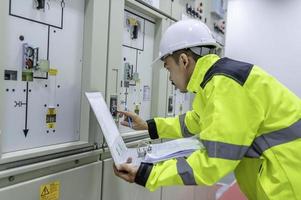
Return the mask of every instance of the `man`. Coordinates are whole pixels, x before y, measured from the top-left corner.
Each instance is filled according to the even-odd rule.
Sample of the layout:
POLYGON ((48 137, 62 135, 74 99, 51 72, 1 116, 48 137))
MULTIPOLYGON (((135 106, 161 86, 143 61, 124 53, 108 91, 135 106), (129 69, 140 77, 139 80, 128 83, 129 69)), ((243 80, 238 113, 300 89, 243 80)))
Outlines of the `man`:
MULTIPOLYGON (((172 118, 155 118, 146 122, 133 113, 123 112, 127 117, 131 117, 133 121, 133 128, 137 130, 148 130, 151 138, 173 138, 188 137, 197 134, 204 145, 204 149, 196 151, 186 158, 171 159, 154 165, 143 163, 137 168, 129 163, 122 165, 119 170, 114 168, 116 175, 130 182, 135 182, 153 191, 159 187, 173 185, 212 185, 229 173, 234 171, 241 189, 250 200, 281 199, 301 199, 301 152, 301 103, 299 98, 274 78, 255 65, 226 58, 221 58, 213 54, 203 55, 204 50, 210 51, 217 46, 205 24, 195 20, 187 20, 177 22, 168 28, 162 39, 160 47, 160 57, 164 62, 164 66, 170 73, 170 79, 181 92, 191 92, 196 93, 191 112, 172 118)), ((129 126, 125 120, 122 125, 129 126)))

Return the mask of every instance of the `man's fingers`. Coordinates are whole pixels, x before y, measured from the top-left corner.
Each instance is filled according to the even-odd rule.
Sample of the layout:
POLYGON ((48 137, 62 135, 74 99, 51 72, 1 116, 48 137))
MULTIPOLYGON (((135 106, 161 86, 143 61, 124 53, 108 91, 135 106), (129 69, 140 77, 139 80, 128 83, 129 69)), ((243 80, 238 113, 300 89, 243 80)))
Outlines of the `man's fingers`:
POLYGON ((116 167, 114 170, 115 175, 129 182, 131 181, 131 179, 129 175, 129 173, 120 172, 116 170, 116 167))
POLYGON ((120 172, 121 171, 126 172, 124 171, 128 171, 128 169, 127 164, 121 164, 119 167, 118 171, 120 172))
POLYGON ((125 126, 129 127, 129 123, 126 121, 122 121, 120 124, 124 126, 125 126))
POLYGON ((131 172, 133 167, 132 164, 121 164, 119 169, 119 173, 120 171, 125 172, 131 173, 129 172, 131 172))
POLYGON ((133 183, 138 169, 133 165, 129 163, 132 162, 132 158, 130 156, 127 160, 127 163, 126 163, 119 165, 118 164, 118 169, 116 165, 113 165, 113 168, 115 175, 123 179, 128 182, 133 183))
POLYGON ((113 164, 113 170, 115 175, 123 179, 128 182, 133 182, 132 178, 131 177, 131 173, 126 169, 128 169, 126 165, 127 164, 120 165, 120 169, 118 170, 115 164, 113 164))
POLYGON ((117 112, 126 116, 129 117, 133 118, 136 117, 136 114, 132 112, 124 111, 117 111, 117 112))
POLYGON ((132 163, 132 158, 130 157, 128 158, 126 163, 132 163))
POLYGON ((119 173, 119 177, 127 181, 128 182, 132 182, 130 175, 127 173, 119 173))

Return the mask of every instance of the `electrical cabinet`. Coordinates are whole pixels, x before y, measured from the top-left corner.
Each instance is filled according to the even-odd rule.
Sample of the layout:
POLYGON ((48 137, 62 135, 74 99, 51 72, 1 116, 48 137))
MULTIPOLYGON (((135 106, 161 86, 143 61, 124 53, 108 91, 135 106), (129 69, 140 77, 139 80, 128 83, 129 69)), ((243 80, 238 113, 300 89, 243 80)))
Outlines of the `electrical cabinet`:
MULTIPOLYGON (((157 109, 155 104, 156 98, 158 77, 154 76, 154 70, 155 66, 151 64, 158 54, 158 47, 162 34, 167 26, 164 25, 168 19, 164 16, 148 7, 131 0, 123 1, 123 5, 116 1, 111 1, 111 14, 114 9, 114 15, 110 14, 110 25, 109 29, 111 34, 109 38, 108 64, 107 91, 106 99, 112 114, 122 134, 131 132, 136 133, 131 129, 118 124, 122 120, 117 113, 117 110, 126 110, 134 112, 145 120, 147 120, 159 114, 153 111, 157 109)), ((162 62, 159 67, 163 67, 162 62)))
POLYGON ((180 0, 173 0, 170 9, 170 14, 178 20, 189 18, 197 19, 202 21, 210 28, 214 36, 217 41, 221 46, 218 53, 223 54, 223 47, 225 43, 225 36, 226 22, 225 17, 226 13, 227 1, 225 0, 184 0, 186 1, 180 0))
POLYGON ((0 21, 5 32, 3 42, 0 49, 1 91, 0 95, 1 103, 0 125, 1 135, 0 143, 2 156, 0 163, 15 161, 94 145, 96 141, 92 135, 97 135, 99 130, 92 131, 97 124, 90 124, 94 116, 89 114, 89 106, 83 94, 88 90, 96 90, 105 92, 105 65, 107 57, 107 51, 106 47, 108 33, 102 31, 102 27, 108 26, 109 8, 109 3, 101 3, 92 0, 56 1, 10 0, 5 0, 0 3, 5 13, 0 21), (102 34, 101 38, 95 39, 98 34, 102 34), (96 56, 96 51, 102 54, 96 56))
POLYGON ((4 70, 5 76, 4 82, 5 92, 2 101, 5 105, 4 112, 2 117, 4 124, 2 128, 2 149, 4 153, 68 142, 78 141, 80 132, 80 111, 81 79, 83 46, 84 8, 84 1, 73 1, 72 4, 67 3, 64 8, 58 1, 50 4, 48 10, 42 11, 33 8, 32 1, 10 0, 9 15, 9 26, 5 27, 10 34, 6 41, 5 62, 4 70), (62 22, 63 17, 75 21, 72 23, 66 21, 62 22), (7 74, 8 70, 15 73, 14 77, 7 74), (71 13, 70 6, 75 10, 75 14, 71 13))
POLYGON ((142 14, 126 8, 124 12, 124 22, 122 55, 123 55, 121 67, 119 70, 120 74, 118 78, 119 82, 119 101, 117 107, 121 110, 130 110, 141 116, 145 120, 150 118, 151 102, 152 80, 152 69, 151 64, 153 60, 155 25, 155 20, 141 16, 142 14))

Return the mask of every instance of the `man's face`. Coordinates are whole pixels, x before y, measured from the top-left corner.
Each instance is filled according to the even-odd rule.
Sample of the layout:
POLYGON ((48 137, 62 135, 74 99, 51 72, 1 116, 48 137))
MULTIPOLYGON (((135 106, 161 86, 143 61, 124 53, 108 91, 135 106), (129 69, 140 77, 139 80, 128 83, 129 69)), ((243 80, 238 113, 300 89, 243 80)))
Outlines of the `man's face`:
POLYGON ((182 59, 184 58, 181 56, 180 56, 178 64, 177 63, 172 56, 169 56, 164 59, 164 68, 166 68, 168 70, 169 74, 169 80, 181 91, 179 92, 186 93, 187 91, 187 85, 189 81, 188 64, 188 60, 187 56, 184 54, 182 54, 186 56, 186 58, 182 59))

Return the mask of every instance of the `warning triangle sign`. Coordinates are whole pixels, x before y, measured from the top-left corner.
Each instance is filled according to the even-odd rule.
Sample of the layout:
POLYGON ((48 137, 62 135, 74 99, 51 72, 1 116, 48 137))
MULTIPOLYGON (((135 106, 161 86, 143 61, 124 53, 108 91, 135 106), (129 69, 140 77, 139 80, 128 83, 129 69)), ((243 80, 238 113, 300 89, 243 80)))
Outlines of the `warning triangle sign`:
POLYGON ((50 193, 47 187, 48 186, 45 186, 41 194, 41 197, 49 195, 50 193))

